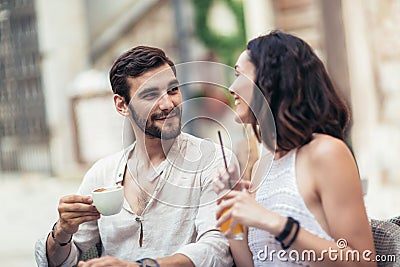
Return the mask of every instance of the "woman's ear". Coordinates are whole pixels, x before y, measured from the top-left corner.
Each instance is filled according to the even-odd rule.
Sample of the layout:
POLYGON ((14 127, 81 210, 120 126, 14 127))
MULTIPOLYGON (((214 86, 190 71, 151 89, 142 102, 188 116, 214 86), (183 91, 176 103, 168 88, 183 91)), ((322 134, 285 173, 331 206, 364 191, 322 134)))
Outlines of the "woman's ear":
POLYGON ((114 94, 113 101, 114 99, 114 104, 117 111, 117 112, 123 116, 128 116, 129 114, 129 110, 128 105, 125 101, 124 97, 121 96, 117 94, 114 94))

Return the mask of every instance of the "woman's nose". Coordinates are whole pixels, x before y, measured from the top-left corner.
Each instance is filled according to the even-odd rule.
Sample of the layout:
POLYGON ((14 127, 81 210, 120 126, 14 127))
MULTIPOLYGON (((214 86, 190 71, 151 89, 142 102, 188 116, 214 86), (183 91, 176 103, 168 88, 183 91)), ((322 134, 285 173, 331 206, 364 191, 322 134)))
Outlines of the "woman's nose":
POLYGON ((230 89, 228 89, 230 94, 232 95, 236 94, 235 87, 235 83, 234 83, 228 88, 230 89))

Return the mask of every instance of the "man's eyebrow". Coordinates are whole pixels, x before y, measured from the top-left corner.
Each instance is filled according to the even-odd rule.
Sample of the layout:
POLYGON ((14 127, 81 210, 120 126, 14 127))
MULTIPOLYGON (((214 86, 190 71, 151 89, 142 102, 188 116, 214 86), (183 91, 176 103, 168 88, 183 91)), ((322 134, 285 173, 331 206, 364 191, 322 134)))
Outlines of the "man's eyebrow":
POLYGON ((179 84, 178 80, 175 79, 173 80, 168 83, 168 87, 174 86, 178 86, 179 84))

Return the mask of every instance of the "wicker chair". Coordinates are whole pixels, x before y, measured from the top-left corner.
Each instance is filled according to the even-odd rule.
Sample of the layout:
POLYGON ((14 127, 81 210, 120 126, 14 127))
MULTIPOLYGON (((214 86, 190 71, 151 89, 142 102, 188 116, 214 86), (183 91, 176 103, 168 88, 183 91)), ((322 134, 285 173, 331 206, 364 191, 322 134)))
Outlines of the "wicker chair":
MULTIPOLYGON (((81 260, 85 261, 91 259, 100 257, 102 252, 102 243, 100 242, 98 243, 92 247, 87 251, 80 256, 79 260, 81 260)), ((76 266, 77 265, 73 266, 76 267, 76 266)))
POLYGON ((387 266, 396 267, 400 267, 400 227, 399 225, 400 221, 400 217, 396 217, 389 220, 388 221, 371 219, 371 226, 373 234, 374 242, 377 255, 386 255, 396 255, 396 262, 391 262, 388 261, 384 262, 377 262, 379 267, 389 267, 387 266))
POLYGON ((397 225, 400 226, 400 216, 398 216, 393 218, 392 218, 388 220, 388 221, 397 225))

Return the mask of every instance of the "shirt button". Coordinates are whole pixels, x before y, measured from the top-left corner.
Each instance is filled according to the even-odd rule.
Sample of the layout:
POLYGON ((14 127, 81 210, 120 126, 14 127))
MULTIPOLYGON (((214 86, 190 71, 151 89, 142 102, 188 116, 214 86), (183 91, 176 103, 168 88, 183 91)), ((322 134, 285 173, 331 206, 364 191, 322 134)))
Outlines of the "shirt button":
POLYGON ((138 223, 139 221, 140 223, 141 219, 140 217, 136 217, 135 219, 138 223))

